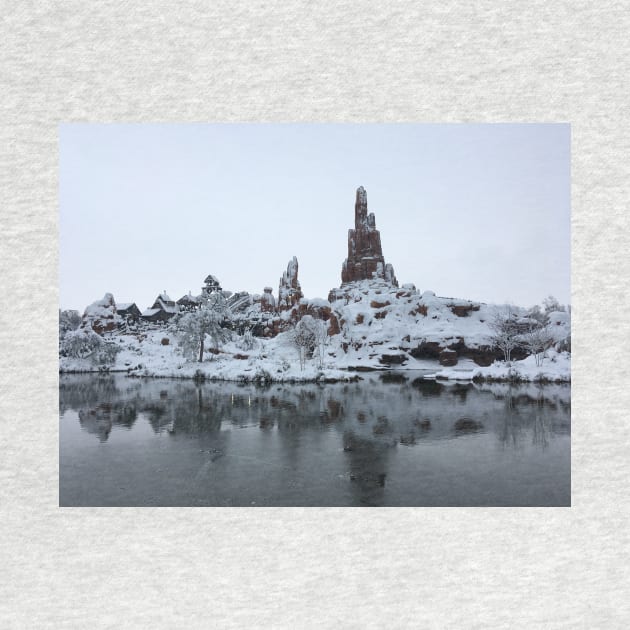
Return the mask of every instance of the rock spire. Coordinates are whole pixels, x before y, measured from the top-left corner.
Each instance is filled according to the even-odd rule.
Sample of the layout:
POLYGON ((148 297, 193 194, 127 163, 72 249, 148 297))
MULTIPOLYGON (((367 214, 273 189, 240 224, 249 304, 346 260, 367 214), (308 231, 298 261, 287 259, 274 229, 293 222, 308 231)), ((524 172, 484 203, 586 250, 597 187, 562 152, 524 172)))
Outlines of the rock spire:
POLYGON ((360 280, 381 279, 398 286, 392 265, 386 264, 383 256, 379 231, 375 227, 375 218, 373 213, 367 213, 367 195, 364 187, 359 187, 356 192, 355 211, 355 228, 348 231, 348 256, 342 267, 342 283, 346 283, 360 280))
POLYGON ((298 262, 295 256, 289 262, 286 271, 280 279, 279 285, 278 306, 278 310, 287 310, 293 307, 303 296, 298 278, 298 262))

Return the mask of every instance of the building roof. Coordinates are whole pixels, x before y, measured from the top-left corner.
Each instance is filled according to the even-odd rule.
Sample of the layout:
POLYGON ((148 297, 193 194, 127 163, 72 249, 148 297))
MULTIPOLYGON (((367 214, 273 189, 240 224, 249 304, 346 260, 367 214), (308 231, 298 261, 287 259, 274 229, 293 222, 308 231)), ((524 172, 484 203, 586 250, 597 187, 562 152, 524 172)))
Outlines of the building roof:
POLYGON ((176 304, 169 305, 165 303, 165 300, 161 298, 158 298, 157 303, 159 303, 161 309, 168 313, 177 313, 179 309, 178 308, 176 304))

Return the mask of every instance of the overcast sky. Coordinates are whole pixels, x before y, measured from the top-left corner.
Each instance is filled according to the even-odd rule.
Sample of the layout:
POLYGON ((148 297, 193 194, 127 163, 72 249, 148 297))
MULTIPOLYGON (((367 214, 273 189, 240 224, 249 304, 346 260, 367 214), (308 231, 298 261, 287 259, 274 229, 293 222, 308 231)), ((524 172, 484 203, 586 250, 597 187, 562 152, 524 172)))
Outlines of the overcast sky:
POLYGON ((562 303, 570 303, 570 126, 566 124, 429 125, 425 124, 65 124, 60 126, 60 307, 81 309, 110 291, 118 302, 135 302, 144 310, 163 289, 175 300, 190 290, 197 295, 207 274, 217 275, 224 289, 260 293, 269 285, 277 295, 278 281, 292 255, 298 256, 301 287, 306 297, 326 297, 330 288, 339 286, 342 263, 347 254, 347 229, 353 227, 355 190, 359 185, 366 187, 369 211, 375 213, 386 262, 391 262, 400 283, 413 282, 421 291, 432 290, 438 295, 531 306, 551 293, 562 303))

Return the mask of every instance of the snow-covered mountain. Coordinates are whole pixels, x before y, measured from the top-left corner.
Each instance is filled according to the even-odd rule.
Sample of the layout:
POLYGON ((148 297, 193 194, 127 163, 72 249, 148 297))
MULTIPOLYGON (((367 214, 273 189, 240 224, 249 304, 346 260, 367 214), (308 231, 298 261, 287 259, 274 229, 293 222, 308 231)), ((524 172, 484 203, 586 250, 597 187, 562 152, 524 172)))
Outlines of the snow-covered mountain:
MULTIPOLYGON (((132 322, 118 316, 114 299, 110 293, 86 308, 81 325, 87 337, 83 340, 74 332, 73 347, 82 347, 85 354, 95 342, 91 332, 108 338, 110 344, 116 344, 115 363, 108 368, 146 374, 191 376, 200 370, 209 377, 251 380, 261 375, 277 380, 315 378, 319 373, 335 379, 349 378, 345 370, 401 368, 454 368, 478 375, 480 366, 485 368, 502 357, 492 325, 501 309, 509 308, 516 326, 525 331, 537 325, 536 314, 519 307, 486 304, 470 300, 438 296, 432 291, 418 291, 413 284, 398 285, 392 265, 385 262, 374 215, 367 212, 367 194, 361 186, 356 192, 355 225, 348 233, 348 255, 342 265, 340 287, 331 290, 327 299, 304 297, 298 277, 298 260, 294 255, 280 279, 277 300, 269 287, 265 287, 263 295, 224 291, 215 275, 208 275, 200 296, 185 296, 155 317, 132 322), (176 351, 177 341, 176 323, 179 312, 195 312, 215 291, 224 295, 230 316, 224 323, 232 332, 232 340, 218 349, 206 344, 211 362, 189 363, 176 351), (317 366, 312 362, 306 371, 295 369, 295 331, 300 321, 323 321, 327 335, 319 343, 317 366)), ((570 337, 570 317, 568 312, 547 309, 548 335, 558 351, 566 350, 570 337)), ((61 356, 61 370, 98 370, 84 357, 61 356)), ((512 353, 512 360, 526 359, 528 353, 518 343, 512 353)), ((561 373, 568 374, 570 368, 565 357, 561 373)), ((491 374, 500 379, 502 372, 494 370, 491 374)))

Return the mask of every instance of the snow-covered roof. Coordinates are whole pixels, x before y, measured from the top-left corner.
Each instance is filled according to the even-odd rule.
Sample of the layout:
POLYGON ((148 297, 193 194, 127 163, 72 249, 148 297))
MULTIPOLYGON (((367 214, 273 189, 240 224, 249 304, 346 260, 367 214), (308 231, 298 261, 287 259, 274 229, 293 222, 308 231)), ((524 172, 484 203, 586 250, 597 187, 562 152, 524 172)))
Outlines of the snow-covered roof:
POLYGON ((173 306, 166 304, 164 300, 159 298, 158 301, 162 309, 163 310, 168 313, 177 313, 178 309, 177 305, 173 305, 173 306))
POLYGON ((142 316, 145 317, 149 317, 157 313, 160 309, 147 308, 142 312, 142 316))
POLYGON ((120 303, 117 305, 117 309, 118 311, 122 310, 126 310, 132 306, 136 304, 134 303, 120 303))

